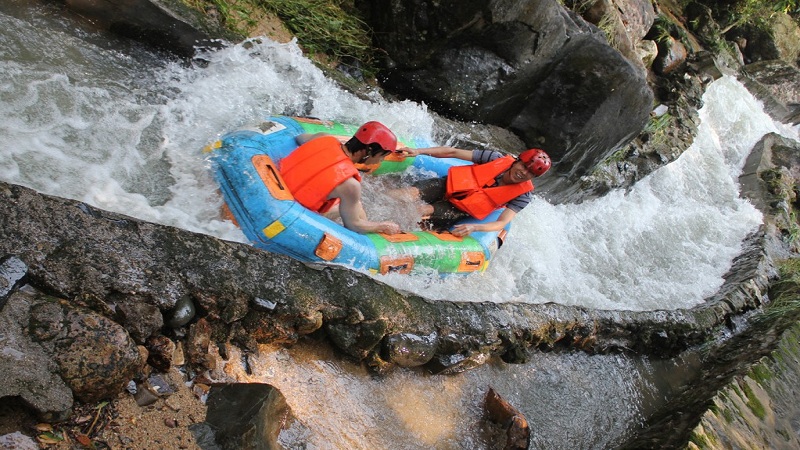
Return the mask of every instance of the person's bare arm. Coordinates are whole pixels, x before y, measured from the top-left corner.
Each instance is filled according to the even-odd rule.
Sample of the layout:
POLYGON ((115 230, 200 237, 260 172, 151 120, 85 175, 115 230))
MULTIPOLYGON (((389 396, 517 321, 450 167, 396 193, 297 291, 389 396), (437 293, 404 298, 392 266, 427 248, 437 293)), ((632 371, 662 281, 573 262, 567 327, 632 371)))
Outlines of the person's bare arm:
POLYGON ((319 132, 317 133, 304 133, 299 135, 295 137, 295 140, 298 145, 301 145, 315 138, 328 135, 328 133, 323 132, 319 132))
POLYGON ((472 150, 467 150, 450 147, 431 147, 427 148, 422 148, 418 149, 408 148, 401 149, 409 156, 427 155, 438 158, 455 158, 467 161, 472 161, 472 150))
POLYGON ((361 199, 361 186, 359 182, 352 177, 335 188, 328 197, 331 198, 340 198, 339 210, 339 214, 345 227, 362 234, 372 232, 390 234, 396 234, 401 231, 398 224, 391 222, 374 222, 367 220, 361 199))
POLYGON ((504 228, 515 217, 516 212, 508 208, 505 208, 496 221, 484 223, 468 224, 461 224, 457 225, 452 229, 451 233, 456 236, 461 237, 466 236, 475 231, 485 232, 494 231, 498 231, 504 228))

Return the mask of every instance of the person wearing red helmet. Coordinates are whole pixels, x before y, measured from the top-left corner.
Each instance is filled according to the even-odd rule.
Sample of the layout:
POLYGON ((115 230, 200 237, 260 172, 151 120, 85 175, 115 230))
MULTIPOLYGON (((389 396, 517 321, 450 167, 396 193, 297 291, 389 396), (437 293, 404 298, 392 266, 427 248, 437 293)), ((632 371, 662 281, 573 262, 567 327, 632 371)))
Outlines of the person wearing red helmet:
POLYGON ((367 219, 361 199, 361 178, 357 165, 364 165, 368 166, 378 164, 389 154, 397 151, 397 139, 393 132, 380 122, 372 121, 360 126, 352 138, 343 144, 336 138, 325 133, 303 134, 295 137, 299 147, 281 161, 279 170, 289 190, 300 204, 309 209, 331 218, 340 217, 344 226, 349 229, 361 233, 375 232, 389 234, 400 233, 400 226, 393 222, 374 222, 367 219))
POLYGON ((500 231, 531 201, 534 186, 531 180, 546 173, 551 167, 550 157, 542 149, 528 149, 516 157, 489 150, 467 150, 450 147, 433 147, 420 149, 401 149, 409 156, 427 155, 439 158, 455 158, 473 162, 472 165, 450 167, 447 177, 422 180, 412 188, 412 194, 428 203, 422 212, 425 219, 421 222, 424 228, 436 230, 447 230, 457 221, 470 217, 482 220, 495 210, 504 207, 497 220, 485 223, 459 224, 452 228, 451 233, 457 236, 465 236, 475 231, 500 231))

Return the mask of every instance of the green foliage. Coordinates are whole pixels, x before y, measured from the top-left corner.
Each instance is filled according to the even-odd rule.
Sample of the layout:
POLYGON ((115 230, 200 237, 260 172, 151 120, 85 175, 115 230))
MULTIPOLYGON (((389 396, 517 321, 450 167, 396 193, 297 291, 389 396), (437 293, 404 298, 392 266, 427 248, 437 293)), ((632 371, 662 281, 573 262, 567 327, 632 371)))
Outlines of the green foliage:
POLYGON ((736 0, 732 2, 725 2, 711 5, 715 12, 714 16, 723 28, 722 32, 724 33, 736 26, 748 24, 765 30, 769 30, 769 23, 776 13, 786 13, 796 18, 800 12, 800 0, 736 0))
POLYGON ((669 127, 673 120, 673 116, 668 113, 666 113, 656 117, 651 117, 647 124, 645 126, 643 131, 649 133, 653 134, 658 133, 663 133, 669 127))
POLYGON ((676 28, 675 24, 671 21, 664 15, 658 15, 656 18, 652 27, 655 32, 655 36, 654 40, 661 44, 665 44, 669 43, 671 37, 676 28))
POLYGON ((768 381, 773 378, 773 373, 771 369, 765 364, 757 364, 751 368, 749 376, 761 385, 763 386, 768 381))
POLYGON ((371 31, 364 21, 357 16, 353 8, 348 6, 347 2, 342 0, 261 0, 260 5, 277 15, 297 38, 301 46, 310 53, 321 53, 339 59, 352 58, 366 64, 372 64, 372 49, 371 31))
POLYGON ((793 245, 798 244, 800 237, 800 225, 798 225, 798 217, 796 211, 792 211, 789 216, 790 216, 787 233, 787 237, 788 243, 793 246, 793 245))
POLYGON ((779 319, 785 319, 792 320, 800 314, 800 259, 788 259, 779 262, 778 266, 780 277, 771 290, 769 295, 774 298, 771 303, 766 307, 761 319, 769 322, 779 319))
POLYGON ((238 0, 234 1, 224 0, 183 0, 190 6, 202 12, 206 13, 210 10, 215 10, 219 13, 221 22, 226 28, 241 35, 248 35, 248 27, 255 26, 255 21, 251 19, 251 12, 259 8, 257 4, 257 0, 238 0))
POLYGON ((251 31, 257 24, 255 17, 261 17, 263 13, 270 13, 278 17, 291 32, 297 37, 299 45, 309 54, 318 58, 322 56, 339 63, 358 61, 360 68, 368 77, 375 73, 373 55, 376 51, 372 46, 372 31, 360 17, 353 5, 353 0, 183 0, 190 6, 206 14, 213 10, 220 15, 219 20, 226 28, 244 36, 249 36, 251 31))

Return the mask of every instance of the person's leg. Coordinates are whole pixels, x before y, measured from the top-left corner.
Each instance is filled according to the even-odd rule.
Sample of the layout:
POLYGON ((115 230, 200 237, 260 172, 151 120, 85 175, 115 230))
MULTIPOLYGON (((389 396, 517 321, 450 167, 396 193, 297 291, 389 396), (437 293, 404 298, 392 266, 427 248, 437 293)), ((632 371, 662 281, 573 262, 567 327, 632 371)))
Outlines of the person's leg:
POLYGON ((469 214, 460 210, 447 200, 441 200, 431 205, 432 211, 428 217, 424 217, 420 224, 423 229, 441 232, 449 230, 455 223, 468 217, 469 214))

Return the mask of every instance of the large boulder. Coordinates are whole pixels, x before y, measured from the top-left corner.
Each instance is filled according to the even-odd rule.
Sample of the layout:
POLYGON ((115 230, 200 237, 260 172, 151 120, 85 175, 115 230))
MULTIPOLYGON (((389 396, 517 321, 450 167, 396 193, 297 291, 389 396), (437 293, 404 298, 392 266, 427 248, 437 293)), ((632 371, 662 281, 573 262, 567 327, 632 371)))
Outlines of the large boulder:
POLYGON ((585 173, 586 169, 635 137, 647 122, 652 107, 653 95, 641 70, 608 44, 603 32, 553 0, 534 0, 497 2, 459 1, 424 2, 419 1, 381 0, 359 3, 376 35, 376 46, 385 49, 390 60, 383 79, 385 89, 428 104, 442 114, 510 129, 520 136, 528 147, 543 147, 553 156, 557 173, 573 181, 585 173))
POLYGON ((90 19, 95 26, 181 56, 190 57, 194 55, 196 47, 205 47, 218 48, 223 43, 219 39, 236 40, 243 38, 223 29, 219 24, 187 6, 179 0, 122 0, 106 1, 84 0, 63 0, 68 8, 82 16, 90 19))

